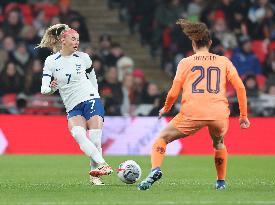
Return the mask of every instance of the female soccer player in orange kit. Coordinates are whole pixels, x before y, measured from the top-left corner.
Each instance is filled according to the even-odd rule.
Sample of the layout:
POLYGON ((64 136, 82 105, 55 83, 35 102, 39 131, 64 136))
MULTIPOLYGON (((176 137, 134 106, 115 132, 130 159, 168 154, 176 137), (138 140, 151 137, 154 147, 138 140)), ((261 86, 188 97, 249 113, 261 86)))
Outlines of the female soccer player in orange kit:
POLYGON ((155 141, 152 148, 151 161, 152 169, 149 175, 138 186, 138 190, 148 190, 153 184, 153 183, 161 178, 162 174, 160 167, 163 161, 167 144, 175 140, 189 136, 194 134, 203 127, 207 126, 211 137, 213 141, 215 164, 217 173, 216 189, 226 189, 225 179, 226 175, 227 153, 223 140, 228 128, 229 120, 228 120, 230 112, 226 95, 226 81, 230 81, 236 91, 239 104, 240 114, 240 127, 245 129, 249 127, 250 123, 247 117, 247 101, 245 88, 234 66, 228 58, 210 53, 209 49, 212 43, 209 30, 204 23, 194 23, 181 19, 176 23, 180 25, 184 33, 191 39, 193 49, 195 54, 180 61, 178 65, 176 74, 171 88, 168 93, 164 106, 159 112, 160 117, 171 109, 181 90, 182 90, 181 110, 161 132, 155 141))

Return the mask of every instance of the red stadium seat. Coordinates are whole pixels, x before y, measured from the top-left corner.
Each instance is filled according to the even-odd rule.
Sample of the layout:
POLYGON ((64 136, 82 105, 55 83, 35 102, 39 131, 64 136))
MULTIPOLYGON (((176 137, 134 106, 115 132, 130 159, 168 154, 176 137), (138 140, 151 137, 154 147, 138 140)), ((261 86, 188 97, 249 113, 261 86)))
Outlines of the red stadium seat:
POLYGON ((263 42, 265 41, 259 40, 255 40, 251 42, 253 52, 254 52, 260 62, 260 63, 264 63, 266 58, 267 52, 267 47, 265 43, 263 42))
POLYGON ((19 4, 19 8, 20 8, 22 13, 24 17, 24 23, 28 24, 32 24, 33 20, 32 12, 30 6, 27 4, 19 4))
POLYGON ((47 3, 38 3, 36 4, 35 5, 35 10, 38 11, 43 10, 45 13, 45 18, 48 20, 52 18, 53 17, 58 16, 58 15, 60 11, 59 7, 56 5, 51 4, 47 3))
POLYGON ((256 75, 256 80, 260 90, 264 90, 265 89, 266 77, 264 75, 258 74, 260 75, 256 75))
POLYGON ((2 97, 2 101, 5 106, 9 108, 10 107, 15 107, 16 105, 16 98, 17 94, 15 93, 8 93, 10 94, 6 94, 2 97))

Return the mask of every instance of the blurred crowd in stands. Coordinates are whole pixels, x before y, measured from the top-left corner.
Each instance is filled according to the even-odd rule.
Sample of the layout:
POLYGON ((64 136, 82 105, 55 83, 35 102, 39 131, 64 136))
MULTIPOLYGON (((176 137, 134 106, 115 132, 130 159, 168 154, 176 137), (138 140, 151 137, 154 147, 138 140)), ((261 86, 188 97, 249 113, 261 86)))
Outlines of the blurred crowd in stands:
MULTIPOLYGON (((64 114, 64 108, 57 92, 54 96, 40 96, 41 79, 44 61, 51 52, 46 49, 34 49, 39 42, 46 28, 57 23, 65 23, 80 32, 80 50, 89 54, 93 60, 93 66, 98 77, 99 91, 104 103, 106 115, 112 116, 125 115, 158 115, 158 111, 163 105, 167 91, 161 91, 156 83, 147 81, 142 68, 136 68, 134 60, 123 49, 118 42, 114 42, 108 33, 101 34, 100 39, 92 39, 84 18, 81 14, 71 8, 69 0, 53 0, 41 1, 29 0, 13 1, 5 0, 0 2, 0 112, 15 114, 64 114), (92 47, 91 40, 99 42, 99 47, 96 51, 92 47)), ((210 52, 226 56, 232 60, 243 80, 246 87, 249 100, 250 116, 275 116, 275 3, 271 0, 145 0, 107 0, 110 9, 118 9, 120 21, 128 23, 130 33, 139 33, 141 45, 150 47, 152 59, 161 56, 161 65, 163 69, 172 80, 175 73, 177 64, 182 58, 193 54, 190 40, 184 35, 175 23, 178 18, 186 18, 192 21, 204 21, 212 31, 213 45, 210 52)), ((232 116, 238 116, 238 106, 234 90, 229 85, 228 92, 232 116)), ((177 103, 168 115, 174 115, 178 109, 177 103)))
MULTIPOLYGON (((160 56, 162 68, 172 79, 175 74, 177 64, 182 58, 193 54, 191 43, 189 39, 183 34, 180 28, 174 23, 180 18, 188 19, 191 21, 200 21, 205 22, 212 34, 212 42, 211 52, 220 55, 224 55, 231 59, 243 80, 246 87, 250 105, 250 111, 251 115, 262 116, 275 116, 275 11, 275 0, 170 0, 108 0, 109 9, 119 8, 120 20, 128 23, 130 32, 139 34, 141 44, 146 45, 150 47, 152 57, 160 56)), ((230 97, 232 115, 238 115, 238 107, 236 103, 236 94, 230 85, 228 88, 228 97, 230 97)))

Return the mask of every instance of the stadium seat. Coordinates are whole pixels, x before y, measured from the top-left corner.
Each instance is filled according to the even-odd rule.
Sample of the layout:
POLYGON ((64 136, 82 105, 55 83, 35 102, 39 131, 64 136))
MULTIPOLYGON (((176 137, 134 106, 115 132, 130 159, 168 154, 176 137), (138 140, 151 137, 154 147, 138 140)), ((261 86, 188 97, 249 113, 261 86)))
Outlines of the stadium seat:
POLYGON ((20 8, 22 13, 24 17, 24 23, 29 24, 31 25, 33 21, 33 18, 31 8, 28 4, 19 4, 19 8, 20 8))
POLYGON ((2 100, 2 101, 5 106, 9 108, 11 107, 15 107, 16 105, 16 98, 17 94, 15 93, 11 93, 3 95, 2 100))
POLYGON ((267 53, 267 47, 265 43, 263 42, 265 41, 259 40, 255 40, 251 42, 253 52, 254 52, 261 64, 262 62, 262 65, 265 61, 267 53))
POLYGON ((256 80, 259 87, 259 89, 263 91, 265 89, 266 77, 264 75, 258 74, 260 75, 256 75, 256 80))

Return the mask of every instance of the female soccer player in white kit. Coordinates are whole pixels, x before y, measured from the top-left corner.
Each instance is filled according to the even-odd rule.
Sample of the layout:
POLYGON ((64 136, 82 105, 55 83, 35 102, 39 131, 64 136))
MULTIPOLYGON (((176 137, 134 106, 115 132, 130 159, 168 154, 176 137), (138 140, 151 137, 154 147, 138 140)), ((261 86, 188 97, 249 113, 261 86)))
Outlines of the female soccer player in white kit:
POLYGON ((70 28, 65 24, 56 24, 47 29, 40 43, 39 47, 46 47, 52 49, 54 54, 47 57, 44 67, 43 72, 41 91, 42 94, 52 94, 58 89, 66 109, 68 120, 68 127, 72 135, 84 153, 91 158, 91 163, 90 180, 93 185, 104 185, 100 178, 103 175, 108 175, 113 172, 112 168, 106 163, 102 156, 101 139, 104 113, 104 109, 99 96, 96 75, 92 67, 92 62, 88 54, 78 51, 79 41, 79 34, 74 30, 70 28), (88 131, 88 139, 87 136, 87 129, 88 131), (51 80, 53 76, 54 80, 51 80))

